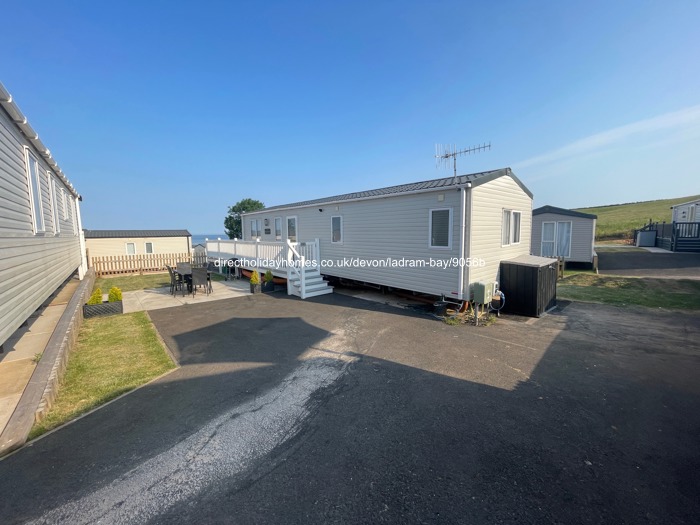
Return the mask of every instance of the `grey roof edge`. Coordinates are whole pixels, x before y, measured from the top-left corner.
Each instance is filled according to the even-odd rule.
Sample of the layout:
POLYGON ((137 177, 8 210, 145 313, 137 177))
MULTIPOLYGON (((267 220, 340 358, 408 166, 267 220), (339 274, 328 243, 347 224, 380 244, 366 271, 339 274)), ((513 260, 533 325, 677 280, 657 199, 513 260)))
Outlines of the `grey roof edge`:
POLYGON ((568 216, 576 217, 580 218, 597 219, 597 215, 580 212, 568 209, 560 208, 548 205, 546 205, 541 207, 534 209, 532 213, 534 217, 534 215, 538 215, 548 213, 550 213, 568 216))
POLYGON ((125 238, 148 237, 191 237, 189 230, 92 230, 84 229, 83 231, 86 239, 91 238, 95 239, 100 238, 125 238))
POLYGON ((6 112, 21 134, 25 136, 28 142, 44 160, 49 166, 53 172, 64 184, 73 195, 81 201, 82 197, 77 191, 52 156, 50 151, 39 138, 38 134, 30 125, 26 117, 21 111, 12 96, 0 81, 0 105, 6 112))
POLYGON ((459 188, 471 183, 473 187, 489 182, 503 176, 510 176, 531 199, 533 194, 512 172, 511 168, 502 168, 494 170, 469 174, 404 184, 343 194, 327 197, 268 207, 262 210, 245 213, 241 215, 253 215, 276 211, 345 202, 382 198, 406 194, 438 191, 448 188, 459 188))
POLYGON ((670 206, 670 209, 673 209, 677 207, 700 202, 700 199, 696 199, 682 203, 680 203, 670 206))

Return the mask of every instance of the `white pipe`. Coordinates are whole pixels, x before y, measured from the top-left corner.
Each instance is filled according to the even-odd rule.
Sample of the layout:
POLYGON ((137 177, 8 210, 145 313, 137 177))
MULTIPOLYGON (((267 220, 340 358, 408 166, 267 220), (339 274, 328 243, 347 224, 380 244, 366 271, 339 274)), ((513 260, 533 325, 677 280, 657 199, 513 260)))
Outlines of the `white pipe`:
MULTIPOLYGON (((473 230, 472 215, 472 205, 473 207, 472 198, 472 184, 469 182, 466 187, 468 191, 468 195, 466 199, 466 207, 465 218, 469 225, 469 239, 466 247, 465 260, 469 258, 471 263, 473 230)), ((471 297, 470 296, 469 289, 471 282, 471 265, 465 265, 466 277, 466 300, 469 301, 471 297)))
MULTIPOLYGON (((460 262, 465 260, 465 240, 466 206, 466 188, 460 188, 461 195, 460 218, 460 246, 459 250, 460 256, 460 262)), ((458 299, 463 301, 464 291, 464 274, 465 268, 459 266, 458 279, 458 299)))

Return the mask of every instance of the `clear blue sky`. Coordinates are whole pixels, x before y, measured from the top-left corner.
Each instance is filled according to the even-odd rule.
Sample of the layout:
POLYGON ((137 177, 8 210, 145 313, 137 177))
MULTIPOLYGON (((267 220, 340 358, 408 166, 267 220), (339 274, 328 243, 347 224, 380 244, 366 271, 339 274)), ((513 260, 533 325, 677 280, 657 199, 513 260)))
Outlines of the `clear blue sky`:
POLYGON ((491 141, 491 151, 458 159, 459 174, 510 166, 535 195, 535 205, 577 207, 700 194, 700 1, 513 2, 381 1, 357 2, 174 2, 15 2, 3 12, 0 78, 84 199, 82 207, 85 228, 186 228, 195 233, 220 233, 228 206, 247 196, 271 205, 452 175, 450 170, 437 170, 433 156, 436 142, 466 146, 491 141))

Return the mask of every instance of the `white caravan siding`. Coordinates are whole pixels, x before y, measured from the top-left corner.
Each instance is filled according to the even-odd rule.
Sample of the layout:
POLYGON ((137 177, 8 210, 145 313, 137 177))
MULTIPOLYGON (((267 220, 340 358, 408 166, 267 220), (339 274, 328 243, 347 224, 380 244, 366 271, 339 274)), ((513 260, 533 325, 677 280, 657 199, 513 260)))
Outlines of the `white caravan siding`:
POLYGON ((123 256, 127 255, 126 243, 133 243, 135 250, 134 255, 142 255, 146 254, 146 243, 152 243, 153 251, 154 254, 190 254, 190 242, 188 237, 184 236, 178 237, 148 237, 116 238, 87 238, 85 239, 90 265, 93 266, 92 261, 93 258, 109 256, 123 256))
POLYGON ((4 343, 7 339, 81 264, 81 255, 77 224, 75 198, 67 189, 58 177, 50 173, 50 167, 19 131, 4 110, 0 107, 0 344, 4 343), (35 234, 32 221, 30 193, 25 158, 25 145, 40 165, 40 177, 45 233, 35 234), (55 202, 52 198, 51 177, 55 180, 58 195, 55 202), (54 223, 54 206, 58 207, 58 229, 54 223), (63 201, 67 207, 65 217, 63 211, 63 201))
POLYGON ((297 239, 302 242, 319 238, 321 258, 332 263, 321 268, 323 274, 425 293, 455 297, 458 293, 458 268, 443 269, 429 266, 431 260, 445 260, 459 256, 461 191, 455 187, 431 192, 390 196, 380 198, 324 204, 281 210, 264 211, 245 215, 243 219, 244 239, 250 239, 251 228, 250 220, 261 219, 263 232, 260 236, 261 241, 275 241, 274 217, 282 217, 282 241, 287 239, 287 217, 297 216, 297 239), (429 225, 430 210, 448 208, 452 210, 452 228, 449 249, 429 247, 430 238, 429 225), (396 267, 339 267, 338 263, 345 258, 361 261, 384 261, 388 258, 425 261, 427 266, 422 268, 396 267), (342 243, 331 243, 331 224, 333 216, 342 216, 342 243), (270 234, 265 233, 266 228, 270 228, 270 234), (269 220, 268 226, 263 222, 269 220))
POLYGON ((531 248, 531 255, 541 256, 542 226, 543 222, 572 222, 571 235, 571 252, 570 257, 564 257, 567 261, 587 263, 592 263, 594 251, 594 243, 596 223, 596 219, 577 217, 553 213, 544 213, 533 216, 533 222, 531 248))
POLYGON ((700 200, 696 200, 676 205, 672 207, 672 222, 700 222, 700 200))
POLYGON ((471 259, 485 261, 485 266, 473 265, 468 272, 470 285, 476 282, 492 282, 499 281, 498 275, 501 261, 529 254, 532 218, 532 200, 510 176, 502 176, 472 189, 471 234, 471 259), (520 243, 502 247, 502 222, 504 209, 521 212, 520 243))

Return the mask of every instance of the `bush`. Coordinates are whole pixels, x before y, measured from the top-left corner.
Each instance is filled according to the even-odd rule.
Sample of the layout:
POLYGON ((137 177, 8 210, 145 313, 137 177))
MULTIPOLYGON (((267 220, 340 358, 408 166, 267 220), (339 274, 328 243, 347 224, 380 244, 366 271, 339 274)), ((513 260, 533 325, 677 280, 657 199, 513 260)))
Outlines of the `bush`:
POLYGON ((265 283, 269 283, 273 281, 273 275, 271 271, 269 270, 267 270, 264 275, 264 281, 265 283))
POLYGON ((252 272, 250 279, 250 284, 256 285, 260 284, 260 276, 257 270, 256 270, 252 272))
POLYGON ((108 301, 109 303, 122 301, 122 291, 117 287, 113 287, 109 290, 108 301))
POLYGON ((92 305, 101 304, 102 302, 102 292, 100 288, 96 288, 93 292, 87 303, 87 304, 92 305))

